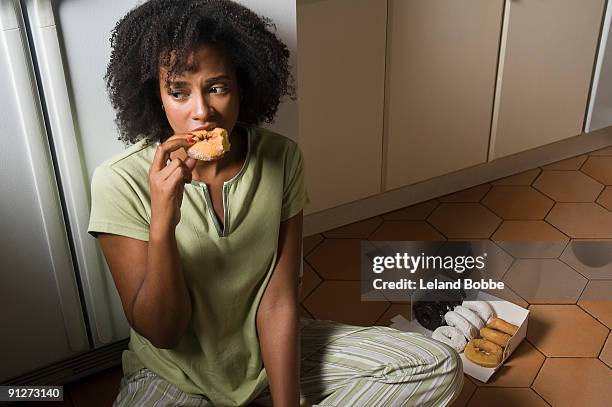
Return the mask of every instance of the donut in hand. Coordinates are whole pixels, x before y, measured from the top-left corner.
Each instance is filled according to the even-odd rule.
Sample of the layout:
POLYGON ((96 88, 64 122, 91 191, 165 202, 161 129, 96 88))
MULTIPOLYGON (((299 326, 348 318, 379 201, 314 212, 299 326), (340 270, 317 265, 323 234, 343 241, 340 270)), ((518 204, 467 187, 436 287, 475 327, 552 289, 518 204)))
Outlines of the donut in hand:
POLYGON ((217 159, 230 150, 230 144, 228 134, 226 130, 222 128, 216 128, 212 130, 199 130, 186 133, 191 136, 196 143, 187 149, 188 156, 198 160, 209 161, 217 159))

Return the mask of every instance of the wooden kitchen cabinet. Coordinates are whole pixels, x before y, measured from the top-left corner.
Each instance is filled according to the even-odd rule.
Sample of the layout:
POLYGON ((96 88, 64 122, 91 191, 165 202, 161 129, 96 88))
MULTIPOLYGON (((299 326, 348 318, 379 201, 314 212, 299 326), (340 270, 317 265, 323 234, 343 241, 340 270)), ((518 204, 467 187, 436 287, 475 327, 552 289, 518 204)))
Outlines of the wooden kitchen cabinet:
POLYGON ((385 134, 386 140, 384 190, 391 190, 481 163, 486 162, 494 97, 496 73, 504 0, 389 0, 385 134))
POLYGON ((492 126, 490 160, 498 158, 578 135, 582 132, 584 119, 604 7, 605 0, 508 0, 505 13, 506 27, 502 40, 496 107, 492 126))
POLYGON ((605 0, 297 0, 299 142, 305 158, 307 188, 312 203, 305 208, 306 215, 354 202, 577 135, 582 131, 605 0))
POLYGON ((357 200, 380 193, 381 173, 385 67, 386 1, 376 0, 297 0, 298 57, 299 141, 305 160, 307 190, 312 203, 305 208, 305 215, 357 200))

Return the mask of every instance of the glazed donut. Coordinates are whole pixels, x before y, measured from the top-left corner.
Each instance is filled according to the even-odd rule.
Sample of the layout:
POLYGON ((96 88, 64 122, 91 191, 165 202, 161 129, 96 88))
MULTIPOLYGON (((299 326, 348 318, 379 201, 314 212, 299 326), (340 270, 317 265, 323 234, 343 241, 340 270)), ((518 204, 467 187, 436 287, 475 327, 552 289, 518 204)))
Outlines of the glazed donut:
POLYGON ((493 368, 497 366, 501 363, 503 355, 502 348, 495 344, 487 340, 481 339, 474 339, 469 341, 464 350, 465 356, 471 361, 481 366, 488 368, 493 368))
POLYGON ((478 329, 484 328, 485 323, 476 313, 465 307, 461 306, 456 306, 453 310, 462 316, 478 329))
POLYGON ((507 334, 488 327, 480 329, 480 336, 502 347, 506 347, 507 344, 511 337, 507 334))
POLYGON ((447 326, 440 326, 433 332, 431 338, 446 344, 450 346, 454 349, 459 353, 463 352, 464 349, 467 343, 467 341, 461 331, 455 327, 447 326))
POLYGON ((474 326, 467 320, 459 314, 453 311, 450 311, 445 314, 445 320, 448 325, 458 328, 462 332, 464 336, 467 340, 471 340, 477 337, 478 331, 476 327, 474 326))
POLYGON ((187 155, 197 160, 210 161, 219 158, 229 150, 231 145, 230 145, 227 131, 222 128, 216 128, 210 131, 204 130, 199 130, 187 133, 197 142, 187 149, 187 155))
POLYGON ((470 310, 475 312, 486 324, 490 318, 495 316, 495 313, 489 304, 485 301, 463 301, 462 306, 470 310))
POLYGON ((504 320, 500 318, 492 318, 490 322, 486 325, 489 327, 505 333, 512 336, 517 332, 518 328, 516 325, 511 324, 504 320))

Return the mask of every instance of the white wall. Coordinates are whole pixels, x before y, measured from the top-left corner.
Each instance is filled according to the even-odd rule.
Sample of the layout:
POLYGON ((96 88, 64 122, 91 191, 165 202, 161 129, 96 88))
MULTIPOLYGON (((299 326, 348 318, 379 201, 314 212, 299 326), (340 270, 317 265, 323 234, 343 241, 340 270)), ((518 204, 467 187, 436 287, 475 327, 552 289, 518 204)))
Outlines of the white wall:
MULTIPOLYGON (((290 60, 290 64, 292 68, 292 74, 295 80, 295 86, 297 89, 297 36, 296 13, 296 0, 236 0, 259 14, 270 18, 276 25, 278 37, 288 46, 291 53, 290 60)), ((275 123, 264 126, 298 141, 298 112, 297 101, 292 101, 288 99, 280 105, 275 123)))

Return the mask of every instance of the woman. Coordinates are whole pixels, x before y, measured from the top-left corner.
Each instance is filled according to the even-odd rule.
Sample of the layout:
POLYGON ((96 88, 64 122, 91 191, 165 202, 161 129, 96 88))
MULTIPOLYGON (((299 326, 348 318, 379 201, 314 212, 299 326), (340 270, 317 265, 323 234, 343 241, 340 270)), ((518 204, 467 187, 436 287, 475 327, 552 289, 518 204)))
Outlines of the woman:
POLYGON ((367 406, 428 404, 441 405, 452 400, 463 382, 458 359, 450 348, 424 338, 383 327, 358 327, 327 321, 300 320, 298 314, 298 277, 301 259, 302 208, 308 201, 304 186, 302 157, 298 146, 289 139, 256 126, 264 121, 273 121, 281 96, 292 96, 287 47, 268 29, 271 23, 230 0, 150 0, 128 13, 117 25, 111 37, 112 52, 106 79, 122 140, 133 146, 97 167, 92 180, 92 207, 88 232, 98 238, 120 296, 131 330, 130 343, 122 358, 124 375, 115 406, 241 406, 253 401, 260 405, 295 406, 308 400, 326 405, 367 406), (188 131, 224 127, 229 133, 231 149, 218 160, 208 162, 189 159, 185 151, 192 143, 188 131))

